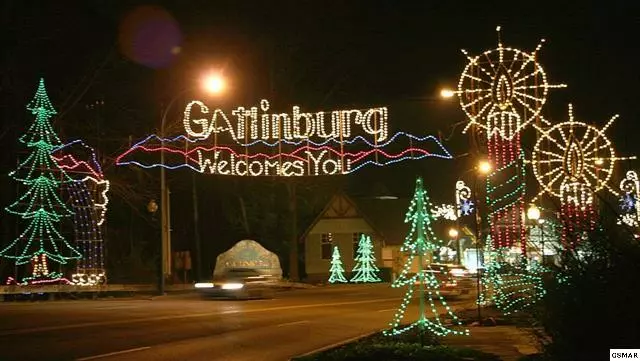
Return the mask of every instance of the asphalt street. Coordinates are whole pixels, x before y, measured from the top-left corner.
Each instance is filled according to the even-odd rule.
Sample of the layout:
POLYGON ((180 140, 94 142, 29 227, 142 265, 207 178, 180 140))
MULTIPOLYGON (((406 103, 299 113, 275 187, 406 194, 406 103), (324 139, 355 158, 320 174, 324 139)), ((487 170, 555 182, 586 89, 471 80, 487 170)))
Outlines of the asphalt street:
MULTIPOLYGON (((221 300, 205 300, 194 294, 172 295, 150 299, 141 298, 70 301, 6 302, 0 304, 0 361, 57 360, 161 360, 281 361, 364 334, 386 328, 404 296, 405 289, 393 289, 387 284, 368 285, 344 285, 280 292, 274 299, 241 301, 221 300)), ((454 309, 473 302, 468 300, 451 300, 454 309)), ((409 322, 417 313, 417 305, 407 310, 406 318, 409 322)))

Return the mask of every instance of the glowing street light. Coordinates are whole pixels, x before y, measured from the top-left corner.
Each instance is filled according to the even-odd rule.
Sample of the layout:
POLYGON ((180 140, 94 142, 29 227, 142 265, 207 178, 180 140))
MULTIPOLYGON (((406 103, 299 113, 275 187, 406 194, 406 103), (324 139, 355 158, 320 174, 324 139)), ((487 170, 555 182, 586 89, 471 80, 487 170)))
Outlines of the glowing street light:
POLYGON ((528 210, 527 211, 527 218, 533 221, 539 222, 538 221, 540 218, 541 214, 540 210, 535 204, 531 204, 528 210))
POLYGON ((478 170, 481 174, 485 174, 485 175, 491 172, 492 171, 492 167, 491 163, 485 160, 483 160, 478 163, 478 170))
POLYGON ((454 97, 456 93, 453 90, 444 88, 440 92, 440 96, 443 98, 450 98, 454 97))
POLYGON ((450 228, 452 229, 449 229, 448 234, 451 239, 457 239, 457 238, 459 234, 458 230, 454 228, 450 228))
POLYGON ((208 93, 213 94, 217 94, 222 93, 225 89, 225 83, 224 79, 221 75, 217 74, 212 74, 208 76, 203 80, 203 87, 208 93))

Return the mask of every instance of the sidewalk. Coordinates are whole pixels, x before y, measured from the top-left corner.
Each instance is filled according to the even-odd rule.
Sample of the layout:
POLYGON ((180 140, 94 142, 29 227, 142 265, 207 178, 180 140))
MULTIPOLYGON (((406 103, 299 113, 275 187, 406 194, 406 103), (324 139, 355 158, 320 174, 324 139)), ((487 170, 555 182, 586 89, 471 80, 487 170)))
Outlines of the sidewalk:
POLYGON ((487 326, 477 327, 469 326, 470 336, 456 336, 446 337, 440 340, 443 344, 451 346, 467 347, 481 351, 492 353, 500 357, 504 361, 516 361, 521 357, 526 355, 533 354, 538 352, 537 345, 533 337, 525 331, 514 326, 487 326))

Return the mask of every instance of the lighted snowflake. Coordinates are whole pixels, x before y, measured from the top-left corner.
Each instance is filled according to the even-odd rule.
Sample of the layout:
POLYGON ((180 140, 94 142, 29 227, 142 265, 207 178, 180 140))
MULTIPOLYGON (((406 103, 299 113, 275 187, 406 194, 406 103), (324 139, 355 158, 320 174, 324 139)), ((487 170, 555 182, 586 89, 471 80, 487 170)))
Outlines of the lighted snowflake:
POLYGON ((632 212, 636 210, 636 204, 637 200, 633 194, 625 194, 621 196, 620 201, 620 206, 623 212, 628 213, 632 212))
POLYGON ((511 139, 535 119, 540 119, 539 114, 546 101, 546 97, 549 89, 563 87, 567 85, 548 85, 546 74, 537 59, 537 53, 540 49, 544 40, 530 53, 508 47, 504 47, 500 39, 500 27, 498 27, 498 47, 476 56, 470 56, 466 51, 462 50, 469 61, 463 72, 458 85, 458 91, 461 107, 470 120, 463 133, 474 124, 485 129, 489 138, 498 133, 503 139, 511 139))
POLYGON ((474 204, 471 200, 467 199, 464 199, 459 205, 460 214, 467 216, 471 214, 474 210, 474 204))

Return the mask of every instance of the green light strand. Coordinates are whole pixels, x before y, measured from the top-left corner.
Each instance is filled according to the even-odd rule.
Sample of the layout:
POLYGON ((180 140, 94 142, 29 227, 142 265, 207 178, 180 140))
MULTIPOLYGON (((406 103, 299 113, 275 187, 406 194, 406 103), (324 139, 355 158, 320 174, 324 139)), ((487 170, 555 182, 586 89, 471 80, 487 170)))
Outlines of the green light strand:
POLYGON ((355 275, 351 278, 351 282, 357 283, 361 282, 366 283, 382 282, 379 276, 380 269, 375 264, 376 261, 373 250, 373 243, 370 236, 362 234, 358 244, 357 256, 355 259, 356 263, 352 271, 355 275))
POLYGON ((409 256, 398 278, 392 283, 392 287, 409 286, 399 308, 389 325, 391 329, 383 331, 383 335, 390 336, 397 335, 417 327, 423 332, 428 331, 438 336, 455 335, 469 335, 469 330, 456 330, 445 327, 441 319, 437 307, 438 302, 443 307, 455 326, 461 326, 461 322, 453 312, 440 292, 441 283, 435 276, 436 271, 430 267, 424 270, 423 257, 429 252, 439 248, 438 246, 442 244, 442 240, 437 239, 431 227, 431 214, 426 210, 432 208, 427 193, 424 189, 422 179, 418 178, 416 182, 416 189, 408 211, 405 217, 405 223, 411 222, 411 229, 400 250, 409 256), (404 318, 408 306, 413 299, 415 286, 418 286, 419 310, 419 318, 414 322, 401 328, 400 324, 404 318), (409 272, 417 256, 418 258, 418 269, 415 275, 409 276, 409 272), (432 315, 432 319, 427 318, 427 308, 424 300, 428 298, 428 304, 432 315))
POLYGON ((41 276, 48 277, 57 275, 46 270, 47 259, 63 264, 72 259, 79 259, 83 256, 59 233, 57 225, 63 217, 70 217, 74 213, 60 197, 61 184, 72 180, 51 156, 51 152, 62 143, 52 127, 49 118, 56 113, 46 93, 43 79, 41 79, 34 98, 26 107, 36 116, 34 122, 23 136, 18 140, 32 151, 25 160, 13 171, 8 174, 27 188, 26 192, 4 210, 20 217, 28 224, 16 239, 0 251, 0 256, 14 260, 17 265, 26 264, 35 260, 38 272, 24 280, 35 280, 41 276))
POLYGON ((346 283, 348 282, 344 275, 344 271, 339 250, 337 246, 334 246, 332 257, 330 272, 330 276, 328 282, 331 283, 346 283))

